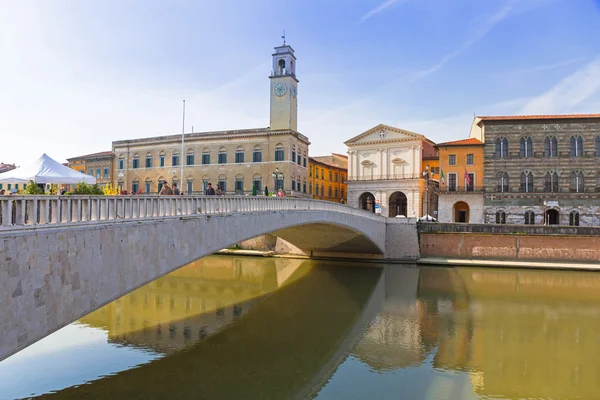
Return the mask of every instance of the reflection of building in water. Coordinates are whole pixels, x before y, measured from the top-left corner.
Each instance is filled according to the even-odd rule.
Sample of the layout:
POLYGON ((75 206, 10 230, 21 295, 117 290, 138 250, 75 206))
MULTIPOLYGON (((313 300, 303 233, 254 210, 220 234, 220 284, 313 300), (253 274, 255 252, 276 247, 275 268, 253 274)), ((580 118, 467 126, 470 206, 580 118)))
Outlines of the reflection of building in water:
POLYGON ((218 331, 238 318, 252 308, 257 298, 277 289, 284 279, 277 276, 283 274, 287 278, 291 278, 293 270, 299 267, 301 260, 228 257, 214 256, 198 260, 186 266, 152 282, 82 318, 80 322, 106 329, 112 341, 138 346, 148 347, 160 352, 172 352, 192 344, 201 339, 218 331))
POLYGON ((420 363, 424 358, 424 348, 422 344, 420 322, 422 312, 421 305, 417 300, 416 295, 419 272, 418 268, 402 267, 395 267, 385 269, 385 299, 381 310, 367 329, 363 337, 354 349, 354 354, 373 369, 380 371, 401 368, 420 363))
POLYGON ((434 360, 434 367, 456 370, 469 370, 475 391, 480 395, 516 398, 596 398, 600 392, 600 364, 595 360, 600 348, 597 331, 600 324, 600 276, 583 272, 527 271, 470 269, 449 269, 445 270, 422 268, 418 293, 425 298, 446 298, 454 309, 452 313, 437 312, 439 344, 434 360))

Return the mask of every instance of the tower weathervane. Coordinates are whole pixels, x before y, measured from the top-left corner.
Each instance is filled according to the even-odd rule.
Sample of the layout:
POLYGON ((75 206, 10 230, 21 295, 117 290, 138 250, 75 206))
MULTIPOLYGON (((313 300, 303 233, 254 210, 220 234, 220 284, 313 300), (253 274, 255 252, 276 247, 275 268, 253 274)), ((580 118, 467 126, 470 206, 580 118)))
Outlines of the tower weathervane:
POLYGON ((284 29, 282 38, 283 40, 283 45, 286 45, 286 36, 285 31, 284 29))

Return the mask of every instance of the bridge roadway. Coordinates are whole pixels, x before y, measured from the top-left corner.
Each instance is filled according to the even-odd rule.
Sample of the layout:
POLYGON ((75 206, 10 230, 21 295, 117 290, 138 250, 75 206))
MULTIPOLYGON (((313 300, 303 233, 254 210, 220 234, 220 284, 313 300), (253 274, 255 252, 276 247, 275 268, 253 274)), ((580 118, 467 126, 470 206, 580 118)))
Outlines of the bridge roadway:
POLYGON ((419 255, 416 226, 397 219, 390 219, 341 204, 310 199, 230 196, 5 196, 0 199, 0 360, 14 353, 109 302, 153 280, 200 258, 240 242, 263 234, 270 233, 292 243, 312 257, 331 257, 368 258, 384 260, 416 260, 419 255))

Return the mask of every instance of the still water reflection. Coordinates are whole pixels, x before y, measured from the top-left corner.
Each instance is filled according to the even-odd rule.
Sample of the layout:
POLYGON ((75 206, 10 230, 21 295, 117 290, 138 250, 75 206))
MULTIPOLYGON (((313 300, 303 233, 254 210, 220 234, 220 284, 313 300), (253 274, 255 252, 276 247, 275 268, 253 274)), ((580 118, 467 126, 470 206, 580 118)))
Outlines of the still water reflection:
POLYGON ((147 285, 102 308, 14 356, 0 363, 0 399, 42 396, 61 399, 148 399, 244 398, 251 399, 317 398, 322 399, 600 399, 600 361, 596 360, 600 344, 600 275, 579 272, 533 271, 468 268, 438 268, 368 265, 283 259, 207 257, 147 285))

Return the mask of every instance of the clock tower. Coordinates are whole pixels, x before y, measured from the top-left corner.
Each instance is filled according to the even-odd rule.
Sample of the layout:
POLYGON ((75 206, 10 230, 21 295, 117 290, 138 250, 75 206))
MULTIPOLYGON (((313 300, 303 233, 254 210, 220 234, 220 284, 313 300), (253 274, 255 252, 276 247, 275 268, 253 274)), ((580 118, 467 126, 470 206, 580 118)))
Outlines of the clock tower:
POLYGON ((275 47, 275 53, 272 54, 273 60, 273 67, 270 79, 270 130, 292 130, 297 131, 297 88, 298 80, 295 73, 296 59, 294 55, 294 51, 289 45, 285 45, 285 39, 282 46, 275 47))

